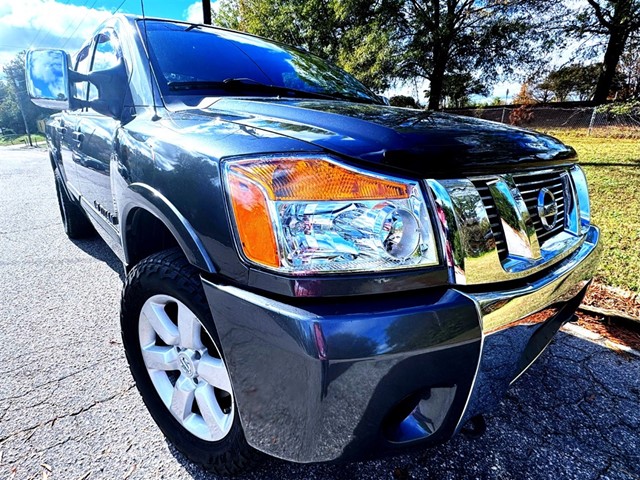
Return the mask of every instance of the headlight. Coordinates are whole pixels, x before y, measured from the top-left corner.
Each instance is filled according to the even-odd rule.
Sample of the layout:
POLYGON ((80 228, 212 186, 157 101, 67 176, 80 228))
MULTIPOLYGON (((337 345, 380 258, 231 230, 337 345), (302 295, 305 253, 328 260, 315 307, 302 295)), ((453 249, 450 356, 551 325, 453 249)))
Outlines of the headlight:
POLYGON ((259 265, 287 273, 298 274, 378 271, 438 264, 433 231, 424 198, 417 182, 375 174, 343 165, 325 156, 307 156, 266 157, 227 161, 224 166, 224 175, 240 247, 246 259, 259 265))

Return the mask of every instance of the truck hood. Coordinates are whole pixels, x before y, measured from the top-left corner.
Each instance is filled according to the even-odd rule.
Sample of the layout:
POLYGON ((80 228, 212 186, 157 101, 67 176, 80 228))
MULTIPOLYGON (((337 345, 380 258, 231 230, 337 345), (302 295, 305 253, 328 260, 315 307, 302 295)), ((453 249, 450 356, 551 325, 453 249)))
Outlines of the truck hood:
POLYGON ((552 137, 538 133, 493 122, 449 114, 377 105, 360 104, 341 101, 224 98, 204 100, 197 108, 183 113, 191 115, 215 116, 223 120, 300 140, 334 153, 352 158, 360 163, 374 164, 424 177, 485 173, 572 163, 576 156, 575 151, 552 137))

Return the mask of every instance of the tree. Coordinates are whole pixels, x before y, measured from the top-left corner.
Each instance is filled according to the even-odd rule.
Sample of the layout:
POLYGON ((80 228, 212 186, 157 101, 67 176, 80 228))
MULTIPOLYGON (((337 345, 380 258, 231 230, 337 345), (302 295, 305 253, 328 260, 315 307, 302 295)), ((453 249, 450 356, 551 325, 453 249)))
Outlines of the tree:
POLYGON ((532 93, 529 83, 526 82, 522 84, 520 89, 518 93, 513 99, 513 103, 517 105, 531 105, 537 103, 536 99, 532 93))
POLYGON ((19 133, 27 133, 37 131, 37 120, 49 114, 45 110, 33 104, 30 100, 26 91, 25 78, 25 58, 26 52, 23 51, 19 53, 10 61, 2 67, 6 80, 0 83, 0 127, 9 128, 19 133))
POLYGON ((579 100, 583 101, 590 100, 593 94, 601 69, 601 64, 581 65, 583 64, 572 64, 557 69, 549 73, 542 83, 537 85, 536 90, 552 92, 556 101, 563 102, 568 100, 571 95, 575 95, 579 100))
POLYGON ((362 0, 329 1, 324 0, 221 0, 218 12, 213 15, 213 23, 228 28, 244 31, 300 47, 338 64, 347 71, 356 75, 360 81, 374 90, 381 91, 389 86, 395 70, 397 53, 392 37, 395 30, 393 21, 401 3, 399 0, 381 0, 377 2, 362 0))
POLYGON ((334 62, 353 74, 374 90, 383 90, 396 79, 405 80, 425 79, 429 81, 429 109, 439 109, 444 98, 449 102, 461 103, 469 94, 501 78, 509 78, 545 61, 545 50, 554 39, 547 24, 562 6, 543 0, 379 0, 375 2, 364 0, 220 0, 220 8, 213 18, 215 24, 245 31, 302 47, 334 62), (459 83, 469 72, 473 72, 474 82, 459 83))
POLYGON ((627 51, 622 55, 619 66, 619 73, 622 85, 622 89, 619 93, 618 99, 623 100, 629 100, 636 99, 640 100, 640 34, 637 39, 629 43, 627 51))
POLYGON ((593 101, 597 104, 604 103, 608 98, 614 83, 616 72, 622 56, 631 38, 640 31, 640 0, 587 0, 587 5, 580 9, 572 20, 568 24, 566 28, 569 33, 580 38, 591 37, 604 39, 606 45, 602 65, 602 69, 599 76, 593 97, 593 101))
POLYGON ((429 109, 439 109, 443 97, 447 75, 454 75, 466 72, 480 72, 485 84, 516 73, 516 68, 525 70, 545 61, 544 51, 555 40, 547 24, 563 5, 541 0, 413 0, 404 3, 399 31, 403 53, 399 73, 402 78, 422 77, 430 81, 429 109))
POLYGON ((416 109, 420 108, 420 107, 414 98, 410 96, 401 95, 392 96, 389 100, 389 104, 392 106, 407 108, 412 108, 416 109))
MULTIPOLYGON (((446 74, 443 82, 442 95, 445 105, 450 108, 462 108, 468 106, 472 95, 481 95, 486 96, 490 94, 489 90, 480 80, 476 79, 469 73, 456 73, 446 74)), ((428 96, 431 96, 429 92, 428 96)))

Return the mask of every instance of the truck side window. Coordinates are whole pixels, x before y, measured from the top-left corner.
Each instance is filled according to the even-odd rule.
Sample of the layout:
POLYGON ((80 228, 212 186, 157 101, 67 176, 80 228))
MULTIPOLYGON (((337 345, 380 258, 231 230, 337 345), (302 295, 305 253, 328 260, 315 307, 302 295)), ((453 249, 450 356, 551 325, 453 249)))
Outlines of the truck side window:
MULTIPOLYGON (((117 66, 122 57, 117 38, 113 32, 108 31, 99 34, 96 38, 96 47, 93 62, 91 68, 91 72, 106 70, 117 66)), ((90 84, 89 91, 89 101, 98 100, 98 91, 95 85, 90 84)))
MULTIPOLYGON (((91 51, 92 43, 88 44, 80 50, 76 57, 75 71, 85 74, 89 72, 90 65, 91 61, 91 51)), ((83 100, 87 99, 88 82, 84 81, 75 83, 76 89, 75 99, 76 98, 83 100)))

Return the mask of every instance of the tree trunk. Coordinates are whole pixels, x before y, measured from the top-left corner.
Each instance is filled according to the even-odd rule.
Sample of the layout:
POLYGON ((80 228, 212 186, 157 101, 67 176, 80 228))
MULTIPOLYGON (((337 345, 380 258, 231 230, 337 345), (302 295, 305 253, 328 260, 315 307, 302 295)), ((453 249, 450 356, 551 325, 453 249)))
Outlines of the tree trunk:
POLYGON ((593 97, 593 102, 598 105, 606 102, 612 86, 617 67, 624 49, 627 37, 624 33, 618 32, 613 32, 609 39, 603 61, 603 68, 600 74, 593 97))
POLYGON ((430 79, 430 92, 428 106, 428 110, 439 110, 442 97, 444 79, 446 68, 446 56, 444 60, 442 55, 435 54, 434 57, 434 65, 433 72, 430 79))

